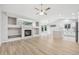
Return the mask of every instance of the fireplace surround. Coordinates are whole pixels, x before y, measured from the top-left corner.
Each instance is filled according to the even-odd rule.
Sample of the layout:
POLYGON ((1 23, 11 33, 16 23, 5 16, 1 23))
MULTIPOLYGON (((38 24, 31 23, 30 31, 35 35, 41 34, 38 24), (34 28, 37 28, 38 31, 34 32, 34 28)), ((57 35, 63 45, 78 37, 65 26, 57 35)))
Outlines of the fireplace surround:
POLYGON ((24 30, 24 36, 31 36, 32 32, 31 30, 24 30))

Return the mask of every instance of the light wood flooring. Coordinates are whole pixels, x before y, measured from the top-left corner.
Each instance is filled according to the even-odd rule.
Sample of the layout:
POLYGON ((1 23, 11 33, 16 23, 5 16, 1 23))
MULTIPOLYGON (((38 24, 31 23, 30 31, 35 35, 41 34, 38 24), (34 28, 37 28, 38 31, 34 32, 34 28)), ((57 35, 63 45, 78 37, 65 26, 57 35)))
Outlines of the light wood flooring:
POLYGON ((51 35, 46 35, 48 36, 33 37, 29 39, 24 39, 12 42, 10 42, 2 44, 2 46, 0 48, 0 54, 3 55, 75 55, 79 54, 79 44, 78 44, 74 42, 66 41, 61 38, 63 37, 58 36, 60 37, 56 36, 54 37, 51 35))

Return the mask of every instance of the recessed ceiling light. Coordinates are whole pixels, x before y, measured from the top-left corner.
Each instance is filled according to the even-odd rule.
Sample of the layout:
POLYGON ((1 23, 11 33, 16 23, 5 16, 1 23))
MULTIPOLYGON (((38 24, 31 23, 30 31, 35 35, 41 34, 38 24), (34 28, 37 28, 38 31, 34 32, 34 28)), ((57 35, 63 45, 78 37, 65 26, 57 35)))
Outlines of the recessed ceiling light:
POLYGON ((72 13, 73 16, 75 16, 75 13, 72 13))

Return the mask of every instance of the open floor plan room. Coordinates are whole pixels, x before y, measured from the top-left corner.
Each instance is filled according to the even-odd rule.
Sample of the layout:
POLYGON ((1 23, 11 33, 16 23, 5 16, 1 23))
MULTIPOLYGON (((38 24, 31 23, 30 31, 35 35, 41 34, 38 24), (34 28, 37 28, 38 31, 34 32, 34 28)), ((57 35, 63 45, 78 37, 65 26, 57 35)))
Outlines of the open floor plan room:
POLYGON ((79 55, 79 4, 0 4, 0 55, 79 55))

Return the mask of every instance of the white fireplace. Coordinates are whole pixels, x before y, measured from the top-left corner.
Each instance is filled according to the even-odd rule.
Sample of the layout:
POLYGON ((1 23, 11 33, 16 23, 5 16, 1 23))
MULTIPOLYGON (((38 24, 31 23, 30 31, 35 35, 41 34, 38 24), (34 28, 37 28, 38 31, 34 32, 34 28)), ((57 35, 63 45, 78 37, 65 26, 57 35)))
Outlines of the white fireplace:
POLYGON ((26 38, 27 37, 32 36, 33 31, 32 30, 32 26, 22 26, 22 38, 26 38))

